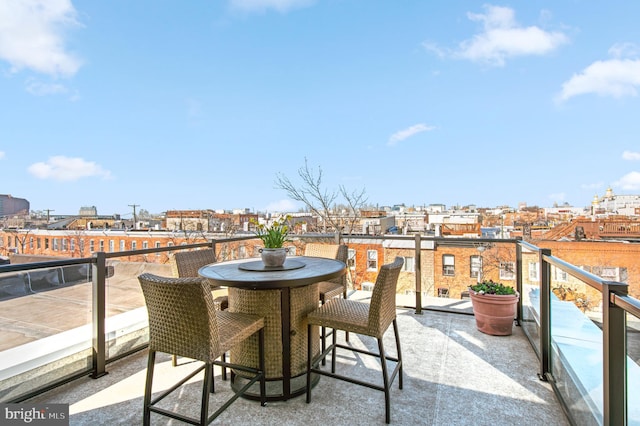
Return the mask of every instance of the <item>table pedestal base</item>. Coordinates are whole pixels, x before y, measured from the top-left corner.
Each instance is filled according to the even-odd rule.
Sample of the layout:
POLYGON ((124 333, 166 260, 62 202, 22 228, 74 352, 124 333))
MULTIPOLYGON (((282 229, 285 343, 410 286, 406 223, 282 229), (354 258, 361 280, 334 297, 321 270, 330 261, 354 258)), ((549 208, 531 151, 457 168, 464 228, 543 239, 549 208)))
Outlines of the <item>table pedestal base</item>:
MULTIPOLYGON (((290 392, 288 396, 284 392, 283 379, 267 379, 266 386, 266 401, 283 401, 306 393, 306 373, 290 378, 290 392)), ((248 383, 248 379, 232 373, 231 387, 236 392, 248 383)), ((253 400, 260 400, 259 387, 259 382, 255 382, 250 388, 242 397, 253 400)), ((312 373, 311 387, 315 387, 319 381, 320 375, 312 373)))

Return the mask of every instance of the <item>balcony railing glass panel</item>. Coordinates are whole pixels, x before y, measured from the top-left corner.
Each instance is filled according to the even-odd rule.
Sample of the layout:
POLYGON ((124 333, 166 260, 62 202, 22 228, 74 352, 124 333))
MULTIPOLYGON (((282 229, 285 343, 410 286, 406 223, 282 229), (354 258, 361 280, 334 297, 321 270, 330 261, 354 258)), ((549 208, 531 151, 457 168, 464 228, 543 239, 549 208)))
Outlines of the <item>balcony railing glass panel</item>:
POLYGON ((636 317, 629 313, 626 314, 627 330, 627 393, 629 425, 640 425, 640 318, 636 317))
POLYGON ((0 396, 0 402, 13 400, 20 395, 90 369, 92 364, 91 289, 90 263, 49 268, 35 269, 0 274, 0 396))

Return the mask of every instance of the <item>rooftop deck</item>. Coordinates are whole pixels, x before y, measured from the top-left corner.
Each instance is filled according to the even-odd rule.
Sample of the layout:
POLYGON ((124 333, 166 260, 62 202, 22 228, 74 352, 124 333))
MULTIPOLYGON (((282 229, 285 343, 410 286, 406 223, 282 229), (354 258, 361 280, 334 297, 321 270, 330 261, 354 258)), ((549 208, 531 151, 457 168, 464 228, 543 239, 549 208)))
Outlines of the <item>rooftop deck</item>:
MULTIPOLYGON (((398 308, 398 319, 404 362, 404 388, 400 391, 395 380, 391 397, 391 424, 464 425, 505 425, 518 424, 547 425, 565 425, 569 424, 550 386, 537 378, 538 361, 530 345, 519 327, 514 327, 514 335, 506 337, 489 336, 476 331, 474 316, 426 310, 418 316, 413 309, 398 308)), ((384 396, 381 392, 324 377, 312 391, 312 402, 306 405, 304 395, 285 402, 271 402, 264 408, 254 401, 239 399, 213 423, 220 424, 286 425, 347 424, 384 424, 384 396)), ((147 353, 143 351, 106 366, 109 374, 98 379, 84 378, 62 386, 30 400, 35 403, 69 403, 71 425, 141 424, 147 353)), ((377 359, 339 351, 337 370, 360 377, 381 381, 377 359)), ((163 401, 165 407, 193 414, 199 410, 200 384, 198 379, 188 383, 182 392, 163 401)), ((156 392, 174 382, 174 378, 194 368, 197 363, 181 358, 179 367, 171 367, 170 355, 158 359, 156 392)), ((231 390, 216 371, 216 393, 212 395, 210 413, 214 410, 217 401, 228 397, 231 390)), ((375 340, 351 335, 351 344, 373 347, 375 340)), ((152 414, 152 424, 182 424, 177 421, 152 414)), ((393 333, 388 333, 387 349, 393 349, 393 333)), ((365 299, 371 293, 359 292, 353 297, 365 299)))

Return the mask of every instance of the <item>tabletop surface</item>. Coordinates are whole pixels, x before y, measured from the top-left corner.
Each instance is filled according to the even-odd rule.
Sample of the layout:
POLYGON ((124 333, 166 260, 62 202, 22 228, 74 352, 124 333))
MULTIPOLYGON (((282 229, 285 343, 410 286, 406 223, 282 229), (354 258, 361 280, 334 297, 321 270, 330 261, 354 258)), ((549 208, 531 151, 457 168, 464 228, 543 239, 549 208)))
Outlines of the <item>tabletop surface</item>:
POLYGON ((259 258, 254 258, 230 261, 207 265, 199 269, 199 275, 209 279, 219 286, 234 287, 254 289, 268 289, 305 286, 316 282, 329 280, 340 276, 346 273, 346 265, 342 262, 337 260, 317 257, 299 256, 289 256, 286 261, 302 262, 305 266, 287 270, 251 271, 238 268, 244 263, 260 261, 259 258))

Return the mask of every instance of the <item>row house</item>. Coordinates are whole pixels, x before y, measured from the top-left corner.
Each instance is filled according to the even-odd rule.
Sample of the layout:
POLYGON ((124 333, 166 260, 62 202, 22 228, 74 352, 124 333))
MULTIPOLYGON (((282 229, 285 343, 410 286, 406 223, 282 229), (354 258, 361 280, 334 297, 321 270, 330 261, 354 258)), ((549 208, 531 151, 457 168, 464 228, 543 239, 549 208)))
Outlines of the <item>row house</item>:
MULTIPOLYGON (((347 265, 352 286, 357 289, 371 289, 381 266, 392 261, 397 256, 403 256, 405 261, 398 285, 398 293, 409 294, 414 291, 415 273, 421 272, 422 290, 426 296, 445 295, 457 298, 462 296, 469 285, 481 279, 490 279, 515 285, 515 251, 512 243, 480 243, 458 242, 456 238, 421 241, 420 268, 416 268, 415 239, 359 239, 355 235, 347 238, 349 249, 347 265)), ((130 231, 122 230, 75 230, 57 231, 35 230, 0 230, 0 257, 16 254, 69 257, 90 257, 95 251, 114 252, 176 246, 207 241, 212 237, 199 232, 130 231)), ((640 245, 623 242, 599 241, 552 241, 540 240, 534 242, 538 247, 551 249, 554 255, 564 260, 605 279, 629 284, 629 294, 640 299, 640 266, 637 262, 640 252, 640 245)), ((217 246, 220 260, 257 256, 261 243, 256 238, 217 246)), ((583 298, 589 298, 588 290, 567 274, 553 269, 552 280, 555 290, 572 294, 585 294, 583 298)), ((537 285, 540 277, 537 253, 523 253, 524 285, 537 285)), ((168 262, 168 252, 130 256, 125 261, 163 263, 168 262)), ((292 255, 304 253, 304 239, 290 243, 292 255)))

